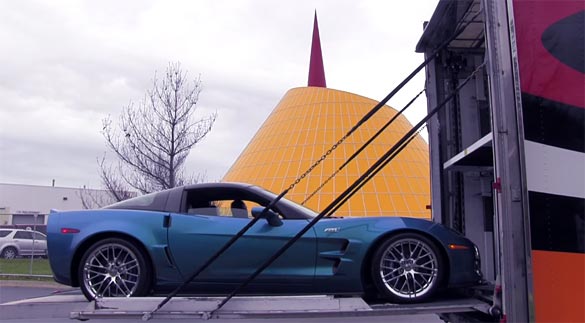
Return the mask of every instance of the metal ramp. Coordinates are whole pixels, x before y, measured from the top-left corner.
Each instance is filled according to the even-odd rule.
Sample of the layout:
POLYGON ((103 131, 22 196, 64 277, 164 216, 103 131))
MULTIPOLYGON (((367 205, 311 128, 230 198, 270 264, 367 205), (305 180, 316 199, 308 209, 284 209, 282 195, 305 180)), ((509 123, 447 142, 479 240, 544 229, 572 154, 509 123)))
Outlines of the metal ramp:
MULTIPOLYGON (((186 318, 207 320, 223 318, 238 319, 261 318, 295 318, 346 317, 417 314, 433 314, 463 312, 488 312, 490 305, 480 300, 472 298, 466 298, 432 302, 421 304, 369 304, 359 297, 305 296, 260 296, 256 297, 234 297, 219 310, 213 312, 224 298, 220 297, 177 297, 168 302, 165 307, 152 314, 152 318, 175 319, 186 318)), ((99 319, 141 318, 145 320, 151 319, 150 313, 161 301, 162 297, 149 297, 145 298, 103 298, 91 302, 85 310, 70 312, 70 318, 80 320, 99 319)))

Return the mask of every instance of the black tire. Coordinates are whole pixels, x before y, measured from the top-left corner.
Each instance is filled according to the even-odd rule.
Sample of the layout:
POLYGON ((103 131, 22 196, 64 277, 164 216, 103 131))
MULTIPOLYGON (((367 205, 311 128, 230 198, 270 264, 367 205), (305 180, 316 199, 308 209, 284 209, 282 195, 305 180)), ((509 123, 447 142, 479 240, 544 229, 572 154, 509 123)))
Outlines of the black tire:
POLYGON ((1 258, 6 259, 13 259, 17 257, 18 256, 18 252, 16 248, 12 247, 7 247, 2 251, 1 258))
POLYGON ((440 288, 445 274, 445 262, 435 243, 420 234, 412 233, 401 233, 387 239, 375 252, 372 258, 371 271, 372 279, 377 290, 383 298, 395 303, 413 303, 420 302, 429 298, 440 288))
POLYGON ((152 274, 145 254, 133 243, 123 239, 117 238, 108 238, 94 243, 84 254, 78 268, 78 277, 81 290, 87 299, 91 301, 97 297, 120 297, 143 296, 149 293, 152 274))

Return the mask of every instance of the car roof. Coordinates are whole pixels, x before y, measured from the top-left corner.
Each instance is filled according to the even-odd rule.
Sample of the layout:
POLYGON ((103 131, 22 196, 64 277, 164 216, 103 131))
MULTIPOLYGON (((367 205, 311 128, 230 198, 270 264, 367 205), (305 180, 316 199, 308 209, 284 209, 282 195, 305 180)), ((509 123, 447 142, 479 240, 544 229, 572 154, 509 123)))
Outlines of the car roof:
POLYGON ((42 232, 34 230, 23 229, 17 228, 0 228, 0 231, 22 231, 31 232, 35 232, 43 234, 42 232))
POLYGON ((215 182, 211 183, 202 183, 186 185, 181 188, 186 189, 195 189, 216 188, 246 188, 255 186, 255 185, 247 183, 233 182, 215 182))

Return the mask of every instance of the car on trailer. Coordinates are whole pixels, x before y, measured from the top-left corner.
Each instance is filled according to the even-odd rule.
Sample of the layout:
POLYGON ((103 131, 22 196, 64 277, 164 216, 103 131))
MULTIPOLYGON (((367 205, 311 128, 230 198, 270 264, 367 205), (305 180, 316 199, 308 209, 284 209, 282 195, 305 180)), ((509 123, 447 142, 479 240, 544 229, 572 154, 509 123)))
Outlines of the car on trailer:
MULTIPOLYGON (((179 187, 126 200, 101 209, 51 213, 48 223, 48 243, 51 267, 57 282, 72 286, 80 286, 86 298, 142 296, 167 293, 178 286, 256 216, 265 215, 266 220, 255 223, 248 232, 183 290, 189 294, 225 294, 230 292, 314 218, 318 213, 282 197, 269 211, 261 212, 278 196, 257 186, 239 183, 207 183, 179 187)), ((364 294, 402 303, 424 301, 443 288, 478 284, 482 280, 478 250, 472 242, 456 232, 436 223, 421 219, 398 217, 372 217, 340 218, 332 216, 321 220, 244 290, 245 294, 265 295, 282 294, 364 294)))

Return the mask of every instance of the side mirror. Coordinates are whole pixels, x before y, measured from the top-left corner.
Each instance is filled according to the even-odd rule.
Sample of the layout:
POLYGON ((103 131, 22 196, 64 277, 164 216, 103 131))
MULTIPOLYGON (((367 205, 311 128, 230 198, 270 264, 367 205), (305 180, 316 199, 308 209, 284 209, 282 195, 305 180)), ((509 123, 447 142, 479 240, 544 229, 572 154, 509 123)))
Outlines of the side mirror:
POLYGON ((267 223, 271 226, 277 227, 282 225, 283 223, 278 214, 270 210, 263 207, 253 207, 251 211, 253 216, 256 217, 262 216, 261 217, 266 219, 267 223))

